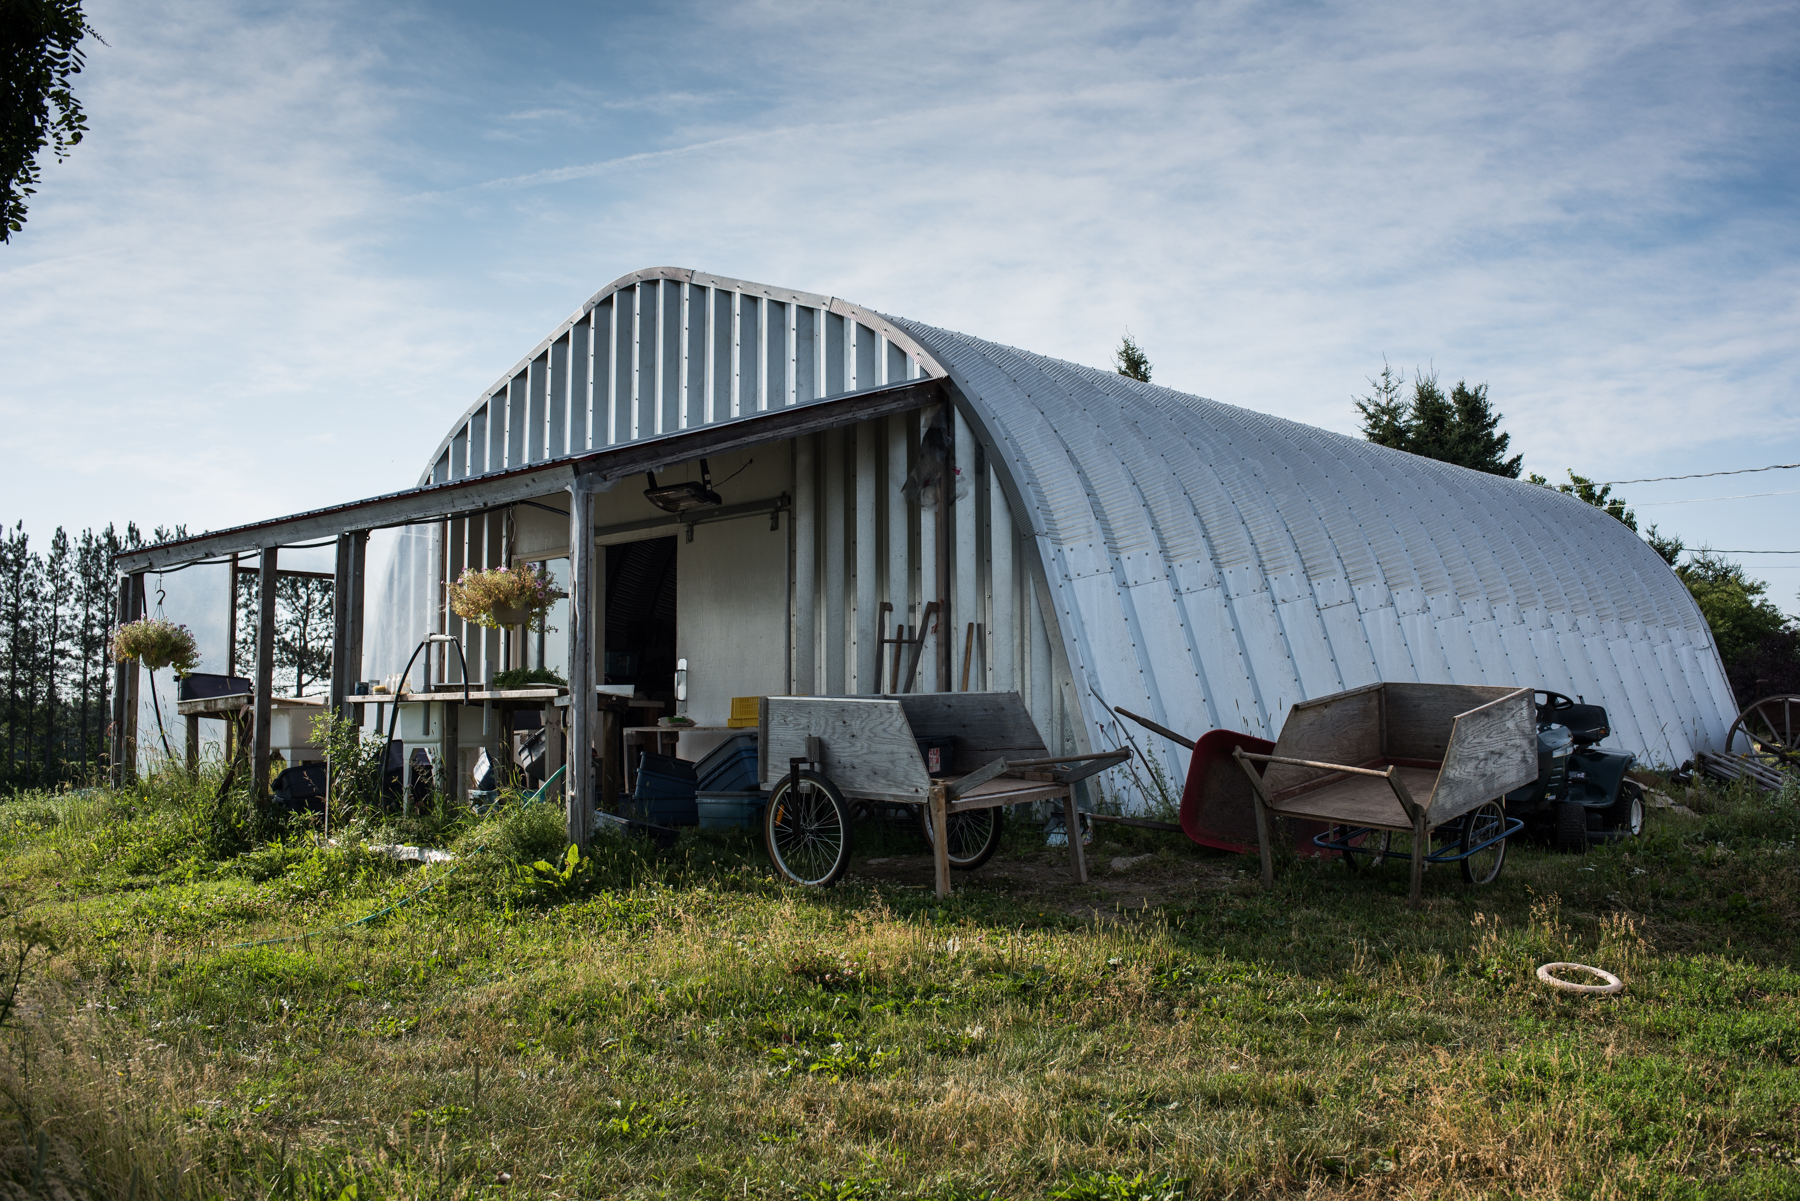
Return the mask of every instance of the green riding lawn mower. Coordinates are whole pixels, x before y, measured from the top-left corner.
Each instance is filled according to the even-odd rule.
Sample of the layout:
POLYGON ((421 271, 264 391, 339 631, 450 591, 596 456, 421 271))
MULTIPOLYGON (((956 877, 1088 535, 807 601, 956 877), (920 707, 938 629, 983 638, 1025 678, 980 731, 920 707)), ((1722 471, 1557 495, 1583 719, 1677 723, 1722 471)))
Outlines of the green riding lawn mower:
POLYGON ((1537 742, 1540 772, 1537 780, 1505 795, 1506 814, 1526 822, 1525 835, 1546 841, 1564 852, 1584 853, 1590 844, 1634 837, 1641 833, 1644 819, 1644 787, 1627 775, 1636 760, 1631 753, 1601 749, 1596 745, 1611 732, 1606 709, 1554 692, 1539 689, 1536 693, 1538 728, 1537 742))

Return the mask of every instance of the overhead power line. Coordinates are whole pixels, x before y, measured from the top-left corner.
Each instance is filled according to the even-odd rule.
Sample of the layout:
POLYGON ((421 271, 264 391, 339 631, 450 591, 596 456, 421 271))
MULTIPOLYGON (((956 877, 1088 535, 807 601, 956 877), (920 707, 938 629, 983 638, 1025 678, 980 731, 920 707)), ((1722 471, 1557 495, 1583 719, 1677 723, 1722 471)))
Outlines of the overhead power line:
POLYGON ((1634 509, 1647 507, 1739 499, 1796 495, 1800 495, 1800 489, 1756 494, 1743 494, 1728 496, 1693 498, 1653 502, 1641 502, 1631 505, 1634 509))
POLYGON ((1731 475, 1800 468, 1800 463, 1794 464, 1781 464, 1755 468, 1741 469, 1665 477, 1657 477, 1603 482, 1596 486, 1609 486, 1650 482, 1661 482, 1731 475))

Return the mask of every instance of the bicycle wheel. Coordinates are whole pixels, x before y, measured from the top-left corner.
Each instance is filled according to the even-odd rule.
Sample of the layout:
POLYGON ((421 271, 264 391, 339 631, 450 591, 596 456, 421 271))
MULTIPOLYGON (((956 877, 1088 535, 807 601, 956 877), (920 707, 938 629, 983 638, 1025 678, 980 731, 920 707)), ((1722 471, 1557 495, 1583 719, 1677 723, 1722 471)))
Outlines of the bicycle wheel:
POLYGON ((1504 838, 1472 854, 1468 850, 1499 837, 1508 825, 1500 802, 1490 802, 1466 814, 1462 822, 1461 848, 1465 855, 1459 860, 1464 881, 1472 885, 1490 884, 1499 876, 1505 860, 1506 842, 1504 838))
POLYGON ((765 810, 765 845, 771 861, 779 873, 794 883, 812 887, 826 887, 836 882, 847 868, 851 855, 851 821, 849 808, 839 790, 823 775, 808 770, 784 777, 773 791, 765 810))
MULTIPOLYGON (((948 835, 947 855, 950 868, 960 870, 973 870, 988 861, 999 847, 1003 829, 1003 808, 995 807, 946 815, 948 835)), ((920 822, 922 833, 927 843, 935 847, 929 815, 929 805, 920 806, 920 822)))

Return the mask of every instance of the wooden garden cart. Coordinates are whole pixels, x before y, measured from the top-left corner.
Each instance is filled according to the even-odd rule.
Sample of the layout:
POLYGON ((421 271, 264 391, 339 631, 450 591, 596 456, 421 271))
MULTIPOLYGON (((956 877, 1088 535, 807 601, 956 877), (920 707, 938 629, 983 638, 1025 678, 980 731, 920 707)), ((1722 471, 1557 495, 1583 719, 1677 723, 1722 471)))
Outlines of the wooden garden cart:
POLYGON ((1503 794, 1537 778, 1536 713, 1532 689, 1383 682, 1294 705, 1271 752, 1234 747, 1229 751, 1250 786, 1264 885, 1272 888, 1271 818, 1324 822, 1328 828, 1311 840, 1319 849, 1340 852, 1353 868, 1361 856, 1373 864, 1389 858, 1410 860, 1412 904, 1419 904, 1426 863, 1460 862, 1465 881, 1484 884, 1497 877, 1504 861, 1505 841, 1524 824, 1504 814, 1503 794), (1395 850, 1394 835, 1411 836, 1408 851, 1395 850))
POLYGON ((837 882, 851 860, 851 800, 920 806, 934 855, 937 896, 949 895, 951 868, 970 870, 985 862, 999 846, 1004 806, 1042 800, 1062 801, 1074 874, 1084 884, 1087 878, 1076 810, 1074 784, 1126 760, 1128 751, 1052 757, 1017 692, 965 692, 866 697, 764 697, 758 706, 761 786, 772 791, 764 813, 764 840, 773 865, 790 882, 821 887, 837 882), (927 757, 937 759, 938 772, 931 772, 927 757))

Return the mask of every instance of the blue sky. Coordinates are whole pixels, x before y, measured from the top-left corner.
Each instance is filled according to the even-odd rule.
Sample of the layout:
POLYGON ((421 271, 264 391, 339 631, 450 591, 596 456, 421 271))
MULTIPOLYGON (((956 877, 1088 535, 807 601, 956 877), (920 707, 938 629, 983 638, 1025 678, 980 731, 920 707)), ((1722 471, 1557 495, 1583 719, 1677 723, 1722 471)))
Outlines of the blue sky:
MULTIPOLYGON (((1159 383, 1351 433, 1351 398, 1384 361, 1486 383, 1530 469, 1621 479, 1800 461, 1800 137, 1800 5, 934 3, 369 5, 99 2, 82 92, 94 132, 66 164, 48 163, 26 230, 0 252, 0 516, 38 534, 112 520, 218 527, 407 486, 456 414, 607 280, 639 267, 668 263, 822 292, 1079 362, 1104 365, 1127 328, 1151 354, 1159 383)), ((1800 549, 1800 471, 1623 487, 1642 519, 1722 548, 1800 549)), ((1797 611, 1799 556, 1742 556, 1797 611)))

